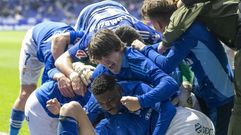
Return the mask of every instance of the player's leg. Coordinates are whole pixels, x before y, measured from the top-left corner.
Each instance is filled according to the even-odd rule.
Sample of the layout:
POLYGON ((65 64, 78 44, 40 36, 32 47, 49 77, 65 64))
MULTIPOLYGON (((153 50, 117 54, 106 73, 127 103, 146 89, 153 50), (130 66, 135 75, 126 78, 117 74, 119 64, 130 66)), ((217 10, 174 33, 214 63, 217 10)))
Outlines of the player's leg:
POLYGON ((24 109, 26 101, 29 96, 36 88, 37 81, 42 67, 43 67, 42 63, 39 62, 36 57, 36 52, 37 48, 32 38, 32 29, 30 29, 25 36, 25 37, 22 43, 22 47, 21 49, 19 62, 20 82, 20 93, 13 106, 11 114, 10 123, 10 129, 9 134, 12 135, 17 135, 24 119, 24 109))
POLYGON ((175 116, 172 121, 166 133, 166 135, 202 135, 206 134, 211 135, 215 135, 215 129, 213 124, 209 118, 204 114, 198 111, 188 108, 181 107, 177 107, 177 111, 175 116))
POLYGON ((61 107, 60 114, 60 120, 58 128, 58 134, 62 135, 77 134, 85 135, 86 134, 91 135, 95 135, 95 132, 93 127, 86 114, 86 113, 78 102, 72 101, 72 102, 65 104, 61 107))
POLYGON ((58 118, 53 118, 48 115, 38 100, 35 92, 33 92, 28 99, 26 103, 25 110, 25 114, 28 125, 29 131, 30 131, 30 135, 56 135, 57 133, 58 118))
POLYGON ((241 134, 241 127, 240 129, 241 121, 241 52, 239 49, 235 55, 234 66, 235 64, 234 71, 234 78, 235 76, 234 82, 236 95, 235 98, 233 110, 230 120, 228 132, 228 135, 237 135, 241 134))

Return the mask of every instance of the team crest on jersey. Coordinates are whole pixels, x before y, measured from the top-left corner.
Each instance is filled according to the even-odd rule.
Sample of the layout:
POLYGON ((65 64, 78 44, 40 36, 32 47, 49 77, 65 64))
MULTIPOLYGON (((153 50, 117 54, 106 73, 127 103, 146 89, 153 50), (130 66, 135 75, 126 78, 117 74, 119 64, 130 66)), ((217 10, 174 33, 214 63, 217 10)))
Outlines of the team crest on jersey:
POLYGON ((87 58, 88 57, 86 53, 84 52, 86 51, 80 50, 77 51, 75 56, 79 59, 87 58))

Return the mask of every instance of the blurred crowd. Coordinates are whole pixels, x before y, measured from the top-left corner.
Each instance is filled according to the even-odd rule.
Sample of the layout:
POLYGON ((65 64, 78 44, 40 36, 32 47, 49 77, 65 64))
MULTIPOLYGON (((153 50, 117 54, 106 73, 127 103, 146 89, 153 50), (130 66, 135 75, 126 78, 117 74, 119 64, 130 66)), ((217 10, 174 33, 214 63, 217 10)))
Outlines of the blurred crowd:
MULTIPOLYGON (((0 0, 0 20, 4 20, 9 22, 14 21, 18 21, 23 19, 25 20, 27 19, 34 22, 36 20, 46 20, 59 21, 63 21, 70 24, 73 24, 77 18, 79 13, 83 8, 92 3, 94 3, 103 0, 0 0)), ((132 15, 136 16, 139 20, 141 17, 140 12, 140 8, 142 1, 143 0, 116 0, 124 5, 132 15)))

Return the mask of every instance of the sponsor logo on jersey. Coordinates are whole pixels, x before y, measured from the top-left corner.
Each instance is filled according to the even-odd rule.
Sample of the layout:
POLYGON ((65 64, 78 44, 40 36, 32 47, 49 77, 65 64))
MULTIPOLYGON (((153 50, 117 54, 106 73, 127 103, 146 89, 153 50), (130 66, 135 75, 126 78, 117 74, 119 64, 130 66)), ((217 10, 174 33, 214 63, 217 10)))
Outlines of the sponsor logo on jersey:
POLYGON ((195 131, 199 134, 212 135, 214 134, 214 130, 212 128, 199 124, 201 123, 197 123, 193 126, 195 126, 195 131))
POLYGON ((76 57, 76 58, 80 59, 87 58, 89 56, 85 53, 86 52, 82 50, 78 50, 75 55, 76 57))
POLYGON ((96 29, 98 30, 104 28, 110 27, 111 26, 112 27, 116 25, 122 21, 125 20, 128 22, 129 22, 130 18, 131 17, 125 16, 121 16, 110 20, 106 20, 102 21, 98 24, 97 23, 96 29))

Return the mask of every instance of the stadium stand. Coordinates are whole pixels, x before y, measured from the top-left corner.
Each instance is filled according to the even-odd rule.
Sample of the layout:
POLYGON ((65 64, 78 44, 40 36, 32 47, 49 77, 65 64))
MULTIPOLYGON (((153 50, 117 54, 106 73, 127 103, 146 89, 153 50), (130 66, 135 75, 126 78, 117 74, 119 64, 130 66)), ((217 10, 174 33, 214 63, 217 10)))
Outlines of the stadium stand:
MULTIPOLYGON (((17 0, 19 1, 13 0, 0 0, 0 30, 16 30, 27 29, 32 26, 36 24, 45 20, 59 21, 64 22, 68 24, 74 24, 77 18, 80 11, 89 4, 97 2, 102 0, 17 0)), ((128 9, 131 14, 135 16, 139 19, 141 18, 140 12, 140 8, 142 1, 140 0, 115 0, 121 3, 128 9)))

